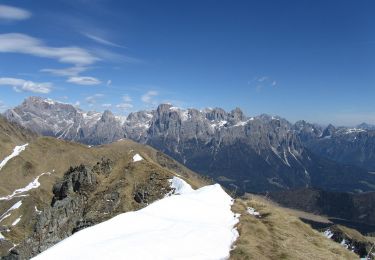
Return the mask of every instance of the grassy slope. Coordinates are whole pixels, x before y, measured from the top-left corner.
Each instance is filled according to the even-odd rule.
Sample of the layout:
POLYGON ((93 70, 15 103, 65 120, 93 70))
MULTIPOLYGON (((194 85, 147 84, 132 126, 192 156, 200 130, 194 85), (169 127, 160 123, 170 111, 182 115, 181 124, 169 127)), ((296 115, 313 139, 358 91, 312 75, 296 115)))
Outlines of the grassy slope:
POLYGON ((294 216, 282 209, 257 198, 237 199, 232 208, 235 212, 241 214, 240 221, 238 225, 238 229, 240 236, 235 245, 235 249, 231 253, 231 259, 326 259, 359 259, 355 254, 345 249, 338 244, 328 239, 294 216), (247 213, 247 207, 252 207, 261 213, 262 217, 257 218, 247 213))
MULTIPOLYGON (((119 213, 144 207, 133 200, 134 188, 139 184, 146 182, 152 173, 157 173, 163 178, 170 178, 175 175, 180 176, 197 188, 207 184, 206 180, 152 148, 129 140, 122 140, 111 144, 89 148, 88 146, 47 137, 39 137, 29 141, 29 146, 18 156, 10 160, 0 172, 0 197, 11 194, 16 189, 23 188, 42 173, 50 172, 50 175, 43 175, 39 180, 41 186, 26 193, 28 197, 17 198, 7 201, 0 201, 0 216, 15 203, 22 200, 22 206, 18 209, 13 211, 11 216, 2 221, 0 225, 10 229, 10 232, 1 232, 5 237, 13 243, 18 243, 26 237, 32 230, 36 214, 35 206, 40 210, 49 205, 53 196, 52 187, 64 174, 70 166, 77 166, 81 163, 92 167, 103 158, 113 160, 113 167, 109 176, 99 176, 100 186, 91 201, 100 207, 104 195, 112 190, 119 190, 122 203, 118 210, 119 213), (132 162, 132 158, 138 152, 145 160, 136 163, 132 162), (21 215, 21 220, 14 228, 10 225, 21 215)), ((12 244, 0 245, 0 252, 8 249, 12 244)), ((105 216, 93 216, 102 217, 105 221, 105 216)))
POLYGON ((0 161, 7 156, 11 154, 13 150, 16 145, 22 145, 34 139, 37 135, 27 130, 16 124, 10 123, 0 115, 0 161))

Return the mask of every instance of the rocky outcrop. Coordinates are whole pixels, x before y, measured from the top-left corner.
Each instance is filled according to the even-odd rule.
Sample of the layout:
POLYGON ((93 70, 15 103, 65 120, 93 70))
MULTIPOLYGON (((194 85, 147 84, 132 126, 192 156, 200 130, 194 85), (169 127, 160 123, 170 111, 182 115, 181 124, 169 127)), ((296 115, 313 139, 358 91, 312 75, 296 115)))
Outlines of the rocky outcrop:
POLYGON ((168 183, 166 178, 165 177, 161 177, 157 172, 151 174, 147 180, 139 184, 136 184, 133 192, 134 200, 138 203, 147 205, 153 201, 154 201, 164 196, 168 193, 171 189, 169 185, 165 185, 168 183))
POLYGON ((53 188, 53 194, 54 194, 50 208, 46 208, 44 211, 37 215, 32 236, 28 238, 20 245, 15 249, 11 250, 10 255, 14 256, 18 256, 22 259, 31 257, 43 251, 79 230, 95 223, 95 220, 90 220, 85 218, 85 214, 89 208, 88 202, 89 194, 95 190, 98 184, 96 174, 84 165, 76 167, 71 167, 65 174, 63 180, 55 184, 53 188))
POLYGON ((368 259, 375 259, 369 253, 372 248, 373 244, 370 240, 363 236, 355 230, 349 229, 339 225, 333 225, 328 228, 322 230, 322 231, 326 237, 340 244, 344 247, 360 256, 361 258, 371 257, 368 259))
POLYGON ((133 173, 135 166, 131 163, 126 165, 113 177, 113 162, 108 159, 104 158, 91 167, 83 165, 75 167, 71 167, 64 175, 63 179, 57 182, 53 187, 53 197, 50 206, 35 212, 35 222, 30 236, 26 238, 9 253, 4 259, 28 259, 43 251, 78 231, 106 220, 126 211, 139 209, 146 206, 151 203, 164 197, 171 191, 169 180, 172 176, 168 173, 163 171, 150 169, 145 171, 142 176, 134 176, 133 173))

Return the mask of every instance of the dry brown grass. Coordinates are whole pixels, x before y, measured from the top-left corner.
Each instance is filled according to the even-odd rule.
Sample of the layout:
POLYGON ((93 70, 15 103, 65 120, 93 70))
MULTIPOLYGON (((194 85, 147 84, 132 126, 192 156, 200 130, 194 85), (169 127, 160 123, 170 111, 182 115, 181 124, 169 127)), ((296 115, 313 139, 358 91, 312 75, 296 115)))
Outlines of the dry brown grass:
POLYGON ((241 214, 240 221, 237 227, 240 234, 240 238, 236 241, 234 250, 231 253, 231 259, 323 259, 359 259, 355 254, 345 249, 338 244, 328 239, 294 216, 288 213, 281 208, 275 207, 264 200, 259 200, 255 198, 251 199, 237 199, 232 208, 234 212, 241 214), (262 217, 258 218, 246 213, 247 207, 252 207, 261 213, 262 217))
MULTIPOLYGON (((22 200, 22 207, 12 212, 12 215, 0 223, 6 227, 10 227, 11 231, 3 234, 14 243, 18 243, 31 233, 35 219, 35 205, 40 210, 50 205, 52 197, 52 187, 64 174, 70 166, 77 166, 81 164, 92 166, 103 158, 110 159, 113 163, 112 172, 107 176, 99 175, 98 179, 100 184, 94 196, 90 199, 90 203, 100 205, 104 199, 103 195, 113 188, 120 192, 121 204, 115 213, 120 213, 138 209, 144 206, 135 202, 133 198, 134 188, 139 184, 147 181, 152 173, 156 173, 164 180, 178 175, 196 188, 207 184, 206 180, 171 159, 165 155, 148 146, 142 145, 129 140, 123 140, 110 144, 89 148, 88 146, 47 137, 40 137, 30 142, 29 146, 18 156, 9 161, 0 173, 0 197, 10 194, 16 189, 24 187, 42 173, 47 172, 52 174, 42 176, 39 180, 41 186, 28 192, 29 197, 15 198, 9 201, 0 201, 0 215, 8 209, 18 201, 22 200), (135 163, 131 160, 137 152, 145 159, 140 162, 135 163), (15 227, 11 227, 11 223, 21 215, 21 221, 15 227)), ((94 216, 100 219, 105 220, 106 216, 94 216)))

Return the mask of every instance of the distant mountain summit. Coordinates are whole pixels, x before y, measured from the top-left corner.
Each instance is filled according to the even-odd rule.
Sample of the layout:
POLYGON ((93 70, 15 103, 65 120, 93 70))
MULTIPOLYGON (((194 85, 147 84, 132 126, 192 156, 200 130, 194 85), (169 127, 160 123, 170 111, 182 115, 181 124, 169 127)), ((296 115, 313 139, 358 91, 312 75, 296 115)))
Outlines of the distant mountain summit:
POLYGON ((156 110, 130 113, 124 121, 107 110, 103 113, 85 112, 71 105, 35 97, 27 98, 20 106, 5 112, 5 116, 10 120, 41 134, 91 145, 110 143, 125 137, 141 143, 148 144, 165 153, 199 173, 210 176, 237 192, 254 191, 283 190, 301 187, 318 187, 323 189, 343 191, 362 191, 371 190, 375 181, 375 176, 355 167, 345 167, 332 161, 320 157, 320 152, 313 149, 320 140, 328 140, 342 132, 348 131, 353 136, 366 130, 337 129, 332 126, 324 129, 319 126, 302 121, 293 124, 282 118, 265 114, 254 117, 248 117, 238 108, 228 112, 220 108, 211 108, 202 110, 192 109, 183 109, 167 104, 160 104, 156 110), (310 149, 317 154, 310 153, 310 149))

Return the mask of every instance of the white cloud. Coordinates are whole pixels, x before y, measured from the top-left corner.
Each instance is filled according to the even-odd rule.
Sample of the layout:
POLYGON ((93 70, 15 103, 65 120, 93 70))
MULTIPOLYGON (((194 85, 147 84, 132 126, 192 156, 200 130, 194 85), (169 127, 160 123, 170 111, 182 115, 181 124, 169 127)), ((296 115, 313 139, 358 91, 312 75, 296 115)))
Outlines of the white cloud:
POLYGON ((263 82, 269 79, 268 78, 267 76, 264 76, 257 79, 258 82, 263 82))
POLYGON ((57 76, 67 76, 69 77, 76 76, 85 71, 89 68, 85 67, 79 66, 73 66, 75 67, 71 67, 62 69, 52 69, 48 68, 40 70, 41 72, 45 72, 50 73, 57 76))
POLYGON ((276 87, 277 85, 277 81, 268 76, 262 76, 260 77, 256 77, 251 80, 248 81, 247 84, 252 86, 255 87, 256 91, 259 92, 266 88, 272 87, 276 87))
POLYGON ((94 95, 86 97, 85 99, 87 103, 92 104, 90 105, 96 104, 98 99, 102 98, 105 95, 101 94, 94 94, 94 95))
POLYGON ((68 63, 78 65, 84 65, 93 64, 100 59, 94 56, 90 52, 85 49, 77 47, 51 47, 46 45, 40 40, 29 36, 24 34, 14 33, 9 33, 7 34, 0 34, 0 52, 9 53, 18 53, 27 54, 35 56, 55 59, 63 63, 68 63))
POLYGON ((111 79, 110 81, 109 79, 106 84, 108 86, 110 86, 112 83, 111 79))
POLYGON ((47 82, 48 83, 37 83, 32 81, 28 81, 23 79, 11 78, 0 78, 0 85, 9 86, 13 87, 14 90, 18 92, 28 91, 36 93, 40 93, 45 94, 50 92, 52 88, 52 84, 47 82))
POLYGON ((98 43, 109 46, 122 48, 126 48, 126 47, 112 42, 99 36, 87 33, 83 33, 83 35, 92 40, 98 43))
POLYGON ((9 20, 7 21, 16 20, 23 20, 27 19, 31 17, 31 13, 28 11, 27 10, 11 6, 5 5, 0 5, 0 20, 9 20))
POLYGON ((157 102, 154 99, 154 97, 158 96, 159 93, 156 91, 150 90, 152 91, 149 91, 142 96, 141 99, 144 103, 150 104, 154 104, 157 102))
POLYGON ((6 109, 7 107, 0 99, 0 111, 2 111, 6 109))
POLYGON ((108 103, 100 105, 105 108, 109 108, 112 107, 112 104, 108 104, 110 103, 106 104, 108 103))
POLYGON ((127 103, 132 102, 132 98, 128 95, 124 95, 122 98, 124 102, 125 101, 127 103))
POLYGON ((131 57, 114 52, 107 49, 99 48, 96 48, 92 49, 92 52, 96 54, 100 59, 114 62, 121 63, 125 63, 138 64, 143 63, 143 61, 139 59, 131 57))
POLYGON ((93 77, 83 76, 73 76, 75 77, 70 77, 67 81, 67 82, 80 85, 96 85, 101 84, 101 81, 98 79, 93 77))
POLYGON ((81 101, 76 101, 74 104, 74 106, 79 107, 81 103, 79 102, 81 101))
POLYGON ((129 103, 122 103, 115 106, 118 108, 124 110, 128 110, 134 107, 133 106, 133 105, 129 103))

